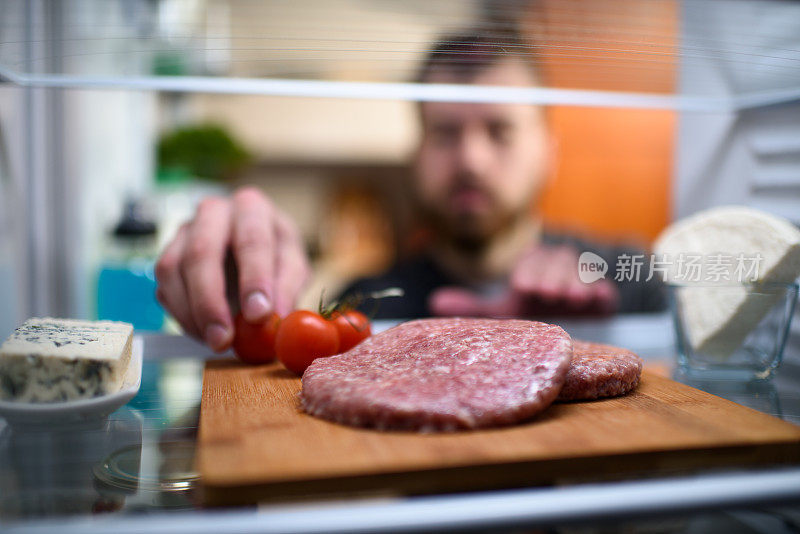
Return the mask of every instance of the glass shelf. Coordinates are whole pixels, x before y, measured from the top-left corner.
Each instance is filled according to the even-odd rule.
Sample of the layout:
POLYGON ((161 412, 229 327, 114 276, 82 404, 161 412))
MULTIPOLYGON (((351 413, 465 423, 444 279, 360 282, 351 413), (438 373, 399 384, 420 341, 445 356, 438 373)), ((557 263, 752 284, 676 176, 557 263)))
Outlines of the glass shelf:
MULTIPOLYGON (((676 476, 440 495, 394 498, 364 495, 364 499, 306 500, 215 510, 201 507, 193 464, 197 435, 204 359, 217 356, 192 340, 177 336, 145 335, 145 357, 140 394, 97 427, 74 430, 19 431, 0 420, 0 523, 6 531, 115 532, 166 532, 171 530, 201 532, 327 531, 342 532, 355 530, 388 531, 441 527, 459 531, 480 524, 495 531, 511 524, 537 526, 580 520, 612 520, 617 524, 626 518, 671 515, 671 525, 683 515, 732 507, 758 507, 798 501, 798 468, 710 471, 676 476)), ((674 361, 668 314, 621 316, 609 321, 577 320, 563 324, 573 335, 614 344, 624 340, 643 357, 651 371, 671 368, 674 361)), ((689 384, 794 423, 800 422, 798 347, 793 345, 775 380, 745 385, 725 381, 689 384)), ((389 327, 392 322, 375 323, 376 331, 389 327)), ((664 532, 692 530, 678 527, 664 532)), ((631 532, 649 532, 653 529, 641 528, 631 532)))
POLYGON ((282 1, 210 0, 115 1, 99 3, 82 0, 48 3, 6 0, 0 30, 0 78, 20 86, 97 89, 113 89, 404 100, 497 101, 723 112, 794 101, 800 97, 800 4, 783 2, 674 0, 583 2, 579 0, 507 1, 452 0, 362 3, 351 0, 282 1), (437 38, 468 27, 508 53, 537 62, 543 86, 522 88, 411 84, 423 56, 437 38), (512 26, 519 29, 530 45, 509 45, 506 36, 512 26))

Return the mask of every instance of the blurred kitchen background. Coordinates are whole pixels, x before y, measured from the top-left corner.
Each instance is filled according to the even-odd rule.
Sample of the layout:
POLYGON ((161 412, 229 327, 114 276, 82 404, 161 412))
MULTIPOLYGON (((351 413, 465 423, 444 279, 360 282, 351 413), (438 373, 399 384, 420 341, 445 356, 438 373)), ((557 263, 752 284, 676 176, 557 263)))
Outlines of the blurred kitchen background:
POLYGON ((63 0, 0 0, 0 339, 29 315, 101 318, 136 309, 136 326, 146 330, 170 329, 153 298, 152 259, 201 198, 247 184, 258 185, 299 223, 317 271, 305 303, 314 304, 323 286, 330 294, 351 278, 382 270, 399 254, 412 250, 425 233, 410 217, 407 178, 417 130, 413 96, 399 96, 395 89, 412 78, 427 48, 439 34, 474 25, 492 33, 516 24, 534 44, 546 90, 531 93, 549 105, 549 121, 558 141, 558 161, 541 205, 549 228, 646 247, 672 219, 721 202, 746 204, 800 221, 800 3, 774 0, 301 0, 63 0), (305 80, 330 83, 306 87, 305 80))

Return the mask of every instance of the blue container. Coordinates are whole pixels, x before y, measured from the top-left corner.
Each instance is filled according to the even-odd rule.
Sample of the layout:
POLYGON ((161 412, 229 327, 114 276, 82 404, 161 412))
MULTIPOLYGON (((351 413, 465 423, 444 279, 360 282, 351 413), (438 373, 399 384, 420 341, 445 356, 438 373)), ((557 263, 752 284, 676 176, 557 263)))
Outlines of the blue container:
POLYGON ((97 286, 97 314, 99 319, 121 321, 132 323, 137 330, 160 331, 164 325, 165 313, 155 297, 156 285, 153 269, 153 261, 142 258, 133 258, 126 262, 106 262, 100 269, 97 286))
POLYGON ((137 330, 150 331, 159 331, 164 327, 165 313, 155 297, 156 285, 154 270, 156 235, 156 224, 144 217, 140 205, 135 201, 129 201, 126 205, 122 218, 114 230, 112 240, 106 250, 106 259, 101 263, 97 283, 97 319, 121 321, 132 323, 137 330))

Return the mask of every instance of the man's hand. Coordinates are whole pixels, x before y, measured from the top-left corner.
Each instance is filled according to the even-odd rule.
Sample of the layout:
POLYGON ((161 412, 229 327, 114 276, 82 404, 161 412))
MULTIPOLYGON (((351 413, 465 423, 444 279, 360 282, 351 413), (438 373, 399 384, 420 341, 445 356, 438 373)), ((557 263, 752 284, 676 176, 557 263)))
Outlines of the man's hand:
POLYGON ((512 272, 508 290, 499 296, 483 297, 467 289, 455 287, 441 288, 433 293, 429 301, 429 308, 434 315, 449 316, 519 317, 524 318, 549 316, 580 315, 587 316, 612 314, 618 307, 618 292, 613 282, 603 279, 587 284, 580 280, 578 270, 578 253, 573 247, 537 245, 524 254, 512 272))
POLYGON ((294 224, 257 189, 248 187, 240 189, 230 198, 212 197, 201 202, 193 219, 183 225, 163 252, 156 265, 155 272, 158 283, 157 298, 180 324, 186 333, 203 340, 214 350, 221 351, 230 346, 234 332, 232 315, 226 296, 225 260, 229 250, 237 267, 238 295, 243 314, 249 322, 258 322, 274 311, 282 315, 290 311, 310 272, 302 241, 294 224))

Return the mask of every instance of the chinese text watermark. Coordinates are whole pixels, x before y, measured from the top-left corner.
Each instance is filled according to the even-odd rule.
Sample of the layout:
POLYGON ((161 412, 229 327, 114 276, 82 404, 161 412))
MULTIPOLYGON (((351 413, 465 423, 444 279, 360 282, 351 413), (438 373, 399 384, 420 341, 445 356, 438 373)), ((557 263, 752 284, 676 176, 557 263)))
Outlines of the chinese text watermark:
MULTIPOLYGON (((613 277, 616 282, 648 282, 653 279, 681 283, 750 283, 758 280, 759 270, 763 257, 760 253, 752 254, 739 253, 735 254, 716 253, 710 254, 681 253, 673 256, 653 254, 622 254, 617 257, 613 277)), ((585 283, 591 283, 605 277, 609 270, 608 261, 595 253, 586 251, 580 255, 578 263, 578 272, 580 280, 585 283)))

